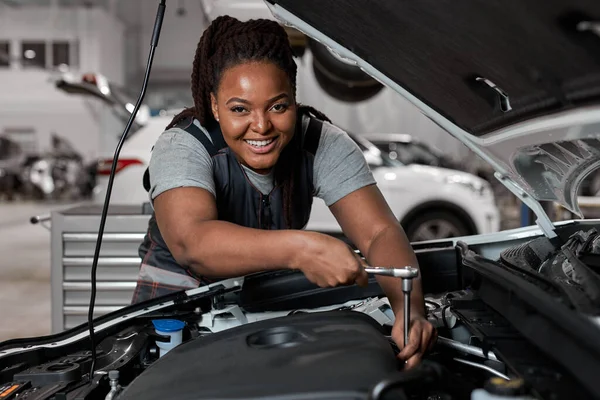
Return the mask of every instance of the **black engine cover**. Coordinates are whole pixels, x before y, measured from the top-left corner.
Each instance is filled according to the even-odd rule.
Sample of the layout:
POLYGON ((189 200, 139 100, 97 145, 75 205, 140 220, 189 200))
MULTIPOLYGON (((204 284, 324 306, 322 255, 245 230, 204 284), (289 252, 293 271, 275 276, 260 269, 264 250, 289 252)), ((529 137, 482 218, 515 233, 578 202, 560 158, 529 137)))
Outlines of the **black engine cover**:
POLYGON ((279 270, 258 273, 246 276, 237 303, 247 312, 282 311, 306 308, 315 308, 345 303, 347 301, 379 296, 384 294, 374 275, 369 275, 369 283, 367 287, 361 287, 357 285, 342 286, 322 288, 308 280, 301 271, 293 270, 279 270))
POLYGON ((333 398, 364 399, 374 385, 398 369, 398 362, 392 349, 377 323, 371 318, 361 313, 350 311, 333 311, 320 313, 300 314, 253 323, 210 335, 181 345, 164 356, 130 384, 119 398, 123 400, 132 399, 163 400, 168 398, 179 399, 246 399, 264 397, 280 398, 292 396, 295 400, 333 398))

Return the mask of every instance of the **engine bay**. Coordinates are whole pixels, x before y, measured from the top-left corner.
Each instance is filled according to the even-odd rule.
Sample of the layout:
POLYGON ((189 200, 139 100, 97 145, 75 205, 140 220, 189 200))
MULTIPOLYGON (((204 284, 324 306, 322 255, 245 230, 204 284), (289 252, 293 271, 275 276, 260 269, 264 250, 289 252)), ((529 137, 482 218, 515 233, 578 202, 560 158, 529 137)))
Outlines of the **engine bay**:
POLYGON ((64 393, 66 399, 88 399, 105 398, 110 390, 110 374, 118 384, 117 399, 210 398, 288 398, 368 398, 383 385, 385 390, 377 398, 420 398, 469 399, 472 391, 483 386, 487 379, 494 376, 506 377, 506 365, 497 359, 493 352, 468 344, 470 333, 450 309, 451 300, 463 299, 469 292, 446 293, 442 298, 428 298, 427 304, 430 320, 436 324, 442 336, 437 350, 427 356, 420 366, 409 372, 403 372, 403 362, 396 357, 398 349, 390 338, 391 324, 389 303, 377 297, 347 304, 332 310, 297 310, 275 318, 266 318, 232 327, 237 318, 231 312, 217 313, 213 310, 212 325, 217 332, 210 332, 197 314, 179 315, 178 320, 184 321, 182 344, 162 355, 158 345, 165 337, 157 334, 151 320, 147 319, 107 337, 99 344, 96 379, 89 383, 87 376, 91 361, 91 352, 85 349, 22 371, 24 364, 11 366, 2 370, 0 377, 8 385, 21 385, 15 399, 52 399, 64 393))
MULTIPOLYGON (((451 289, 426 296, 427 319, 438 329, 438 343, 416 368, 405 371, 403 362, 396 357, 399 351, 390 336, 395 314, 373 280, 367 288, 314 289, 300 274, 274 273, 259 274, 242 281, 217 284, 195 296, 183 293, 170 297, 170 305, 144 303, 98 321, 98 341, 95 375, 89 379, 92 357, 84 326, 52 337, 0 343, 0 399, 209 399, 291 398, 300 399, 486 399, 493 395, 516 399, 552 399, 595 398, 585 376, 575 376, 566 352, 578 350, 566 342, 556 346, 554 328, 542 322, 540 310, 524 309, 524 316, 535 323, 525 324, 512 304, 514 298, 527 299, 513 288, 499 287, 499 278, 489 271, 530 286, 529 295, 537 288, 548 294, 555 315, 565 306, 576 318, 594 321, 598 304, 589 274, 597 274, 596 260, 600 255, 600 235, 594 229, 574 232, 559 246, 543 238, 531 239, 502 251, 496 261, 481 257, 476 250, 460 242, 455 248, 437 249, 420 258, 427 293, 444 286, 451 289), (164 344, 174 340, 157 329, 157 321, 179 321, 182 343, 165 351, 164 344), (449 278, 447 265, 442 265, 436 276, 422 260, 449 260, 454 253, 458 274, 449 278), (447 284, 455 279, 461 283, 460 288, 447 284), (554 346, 554 353, 547 352, 548 346, 554 346)), ((580 358, 578 362, 593 375, 594 367, 580 358)))

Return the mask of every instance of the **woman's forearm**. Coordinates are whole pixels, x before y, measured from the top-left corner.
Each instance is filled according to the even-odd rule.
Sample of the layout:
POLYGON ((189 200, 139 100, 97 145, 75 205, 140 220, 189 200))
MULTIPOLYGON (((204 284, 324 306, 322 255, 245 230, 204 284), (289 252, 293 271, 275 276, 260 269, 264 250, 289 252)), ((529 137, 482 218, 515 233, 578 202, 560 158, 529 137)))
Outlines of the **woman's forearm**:
POLYGON ((210 277, 229 278, 267 270, 294 268, 297 251, 303 246, 299 231, 287 230, 262 230, 244 227, 224 221, 211 220, 199 222, 190 229, 188 237, 184 239, 178 252, 178 262, 189 267, 197 274, 210 277))
MULTIPOLYGON (((401 229, 394 226, 390 226, 379 234, 372 242, 367 252, 366 257, 369 263, 374 266, 392 267, 400 267, 409 266, 419 269, 418 262, 410 243, 401 229)), ((400 278, 378 276, 377 280, 389 300, 394 312, 397 313, 403 310, 403 306, 404 300, 400 278)), ((411 313, 417 313, 424 316, 425 311, 425 307, 421 281, 421 274, 413 280, 411 296, 411 313)))

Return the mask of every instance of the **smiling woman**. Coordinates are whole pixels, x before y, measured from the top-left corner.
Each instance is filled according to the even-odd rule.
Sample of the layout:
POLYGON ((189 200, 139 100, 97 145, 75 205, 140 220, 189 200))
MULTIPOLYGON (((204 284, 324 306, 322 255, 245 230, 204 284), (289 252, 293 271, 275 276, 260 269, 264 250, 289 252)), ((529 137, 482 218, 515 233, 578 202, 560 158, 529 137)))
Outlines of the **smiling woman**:
POLYGON ((281 153, 293 137, 296 118, 295 106, 291 108, 294 97, 294 90, 285 72, 272 63, 258 62, 250 62, 230 68, 223 74, 217 95, 211 94, 211 106, 213 115, 220 125, 224 140, 244 165, 261 174, 267 174, 275 165, 281 153))
MULTIPOLYGON (((227 278, 271 270, 292 269, 301 270, 309 281, 319 286, 367 285, 368 277, 360 257, 340 240, 324 234, 303 230, 309 219, 314 196, 324 199, 345 233, 372 265, 417 266, 417 261, 404 232, 379 191, 361 150, 348 134, 335 126, 319 111, 296 102, 296 64, 285 29, 272 20, 253 20, 245 22, 227 16, 216 18, 200 38, 194 61, 191 86, 194 106, 175 116, 155 144, 145 181, 154 209, 146 236, 140 247, 141 265, 133 303, 227 278)), ((399 355, 414 366, 436 336, 426 319, 421 284, 418 278, 414 282, 409 345, 399 355)), ((397 278, 380 276, 376 279, 390 300, 397 321, 392 334, 400 348, 404 348, 403 295, 397 278)))

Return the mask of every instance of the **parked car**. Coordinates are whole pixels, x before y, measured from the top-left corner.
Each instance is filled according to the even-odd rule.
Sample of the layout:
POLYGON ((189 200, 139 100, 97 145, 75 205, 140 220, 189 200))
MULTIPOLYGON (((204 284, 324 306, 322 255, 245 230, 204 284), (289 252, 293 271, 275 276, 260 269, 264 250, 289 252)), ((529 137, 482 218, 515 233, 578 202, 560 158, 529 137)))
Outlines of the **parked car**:
MULTIPOLYGON (((125 124, 134 108, 136 100, 123 88, 115 84, 101 74, 93 73, 87 73, 79 74, 68 72, 60 75, 53 81, 56 89, 67 94, 75 96, 79 96, 85 99, 95 99, 99 101, 110 110, 111 115, 120 123, 125 124)), ((131 136, 142 126, 147 122, 151 114, 151 110, 147 105, 143 104, 140 108, 130 130, 131 136)), ((122 133, 122 129, 119 131, 115 131, 113 137, 107 142, 114 142, 115 147, 122 133)))
MULTIPOLYGON (((363 153, 383 195, 404 228, 409 238, 413 242, 471 235, 473 234, 494 232, 499 229, 500 219, 493 193, 488 182, 473 175, 460 171, 414 164, 408 165, 390 157, 388 153, 380 150, 361 135, 350 134, 363 153)), ((324 202, 320 199, 315 199, 310 220, 306 228, 335 235, 341 234, 341 228, 324 202)))
MULTIPOLYGON (((494 175, 494 169, 482 159, 473 153, 468 154, 467 156, 458 161, 446 155, 438 149, 417 140, 412 136, 408 134, 386 133, 365 133, 361 135, 370 141, 383 151, 389 152, 390 157, 398 160, 407 165, 416 164, 452 169, 467 172, 486 180, 491 186, 497 204, 499 208, 506 207, 515 201, 514 195, 503 185, 498 181, 494 175)), ((502 211, 500 214, 502 219, 502 211)))
POLYGON ((374 283, 366 288, 351 286, 332 289, 314 288, 297 271, 271 272, 226 280, 133 305, 95 319, 92 324, 51 336, 0 342, 0 381, 2 393, 63 398, 163 399, 168 398, 221 399, 277 398, 296 399, 433 399, 600 399, 600 325, 600 280, 598 270, 600 219, 552 223, 538 202, 552 200, 578 213, 576 188, 590 168, 599 166, 600 133, 599 66, 595 53, 597 37, 588 16, 600 14, 599 2, 579 2, 565 10, 563 3, 551 1, 469 3, 469 7, 457 7, 455 2, 361 2, 266 0, 277 18, 321 40, 397 91, 493 166, 501 181, 536 213, 538 225, 490 234, 425 242, 415 245, 427 301, 428 318, 438 327, 439 341, 417 369, 405 370, 395 357, 397 350, 389 340, 390 326, 394 319, 374 283))

